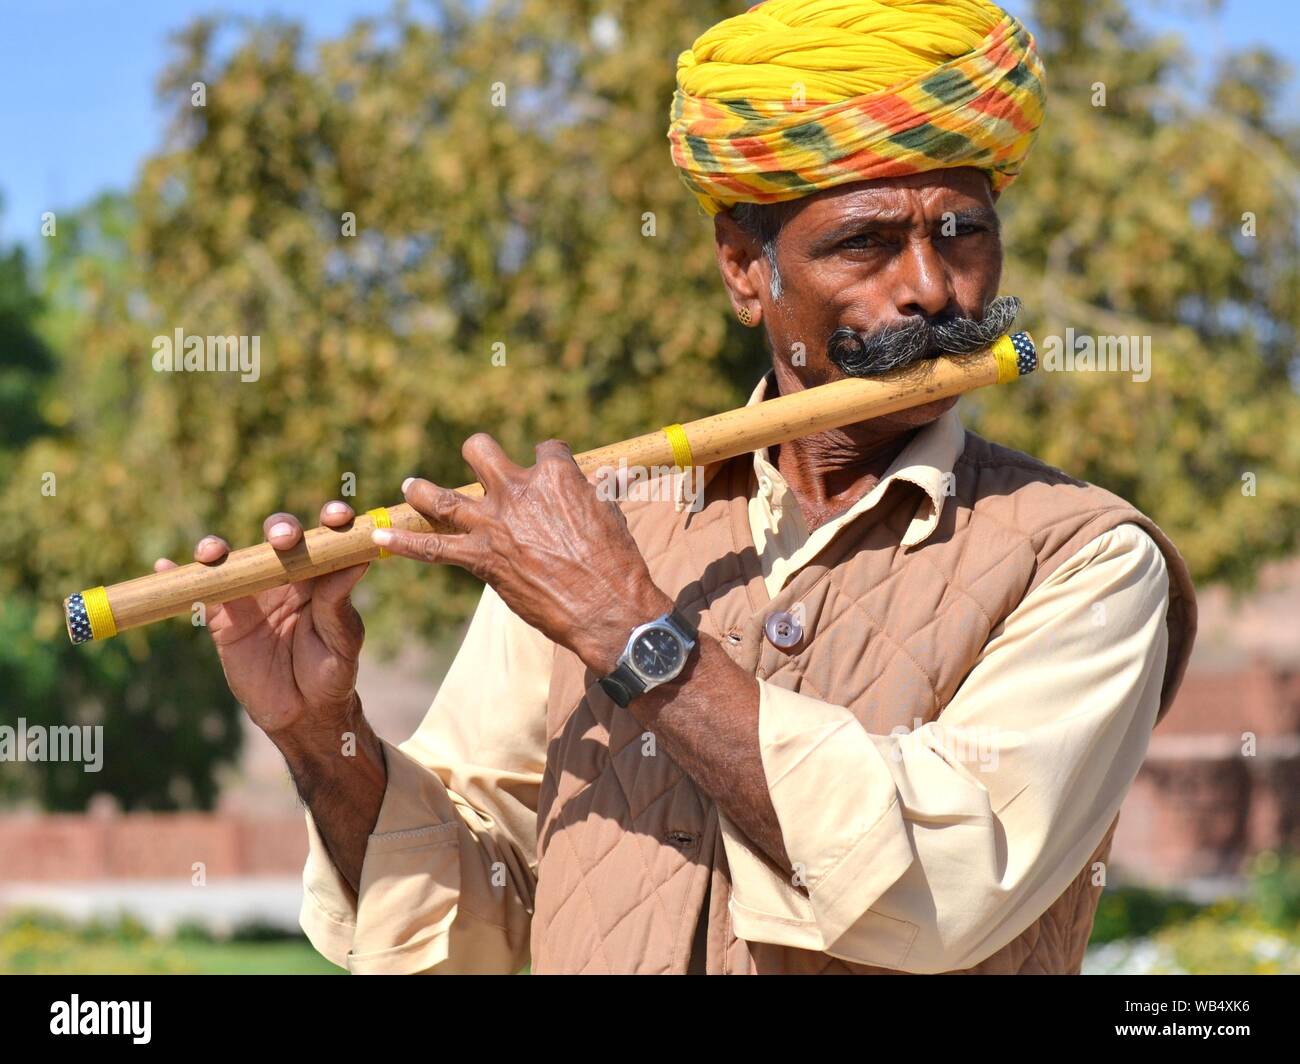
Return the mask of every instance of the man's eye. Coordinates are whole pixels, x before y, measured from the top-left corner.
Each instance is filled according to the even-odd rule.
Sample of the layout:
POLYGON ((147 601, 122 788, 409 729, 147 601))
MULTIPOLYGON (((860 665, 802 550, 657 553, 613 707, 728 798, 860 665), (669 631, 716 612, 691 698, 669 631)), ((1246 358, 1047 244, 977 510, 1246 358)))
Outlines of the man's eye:
POLYGON ((941 235, 951 235, 962 236, 985 232, 987 228, 979 224, 969 223, 962 223, 957 225, 950 231, 941 230, 941 235))
POLYGON ((862 233, 851 237, 841 242, 840 247, 843 248, 856 249, 883 246, 883 242, 879 239, 877 235, 872 233, 862 233))

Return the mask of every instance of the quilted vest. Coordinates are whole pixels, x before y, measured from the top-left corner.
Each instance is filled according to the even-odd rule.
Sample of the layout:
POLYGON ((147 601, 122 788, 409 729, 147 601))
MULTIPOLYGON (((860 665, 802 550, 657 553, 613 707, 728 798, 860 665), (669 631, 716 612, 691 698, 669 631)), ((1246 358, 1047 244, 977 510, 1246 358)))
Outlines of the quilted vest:
MULTIPOLYGON (((855 519, 769 601, 751 534, 747 506, 752 490, 752 459, 747 455, 709 468, 701 508, 680 510, 670 502, 627 502, 622 508, 656 583, 699 628, 759 679, 850 708, 866 730, 883 735, 938 718, 973 666, 991 633, 1035 587, 1093 538, 1123 522, 1137 523, 1164 553, 1170 577, 1169 646, 1159 715, 1166 713, 1184 672, 1195 631, 1195 603, 1189 574, 1175 547, 1153 523, 1120 498, 969 432, 937 528, 924 542, 904 549, 900 540, 917 510, 933 503, 917 486, 896 479, 876 507, 855 519), (805 636, 793 649, 779 649, 763 636, 767 614, 802 604, 805 636)), ((530 942, 534 973, 682 973, 702 970, 711 973, 886 973, 809 950, 741 940, 732 931, 728 905, 730 881, 716 807, 661 749, 654 758, 642 756, 643 726, 608 698, 579 658, 558 649, 549 692, 546 765, 538 813, 538 875, 530 942)), ((1092 866, 1108 854, 1117 819, 1066 890, 1027 930, 967 973, 1078 973, 1102 887, 1093 885, 1092 866)))

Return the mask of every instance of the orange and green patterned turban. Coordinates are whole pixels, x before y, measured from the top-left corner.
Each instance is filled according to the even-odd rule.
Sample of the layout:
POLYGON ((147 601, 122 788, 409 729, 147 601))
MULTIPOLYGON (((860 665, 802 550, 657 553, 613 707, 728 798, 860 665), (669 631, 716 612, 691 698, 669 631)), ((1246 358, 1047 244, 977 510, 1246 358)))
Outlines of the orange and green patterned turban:
POLYGON ((954 167, 984 169, 996 191, 1016 178, 1042 121, 1045 98, 1044 71, 1030 32, 1016 19, 985 0, 767 0, 710 28, 679 56, 669 132, 672 155, 683 181, 711 216, 739 202, 769 203, 793 199, 842 184, 954 167))

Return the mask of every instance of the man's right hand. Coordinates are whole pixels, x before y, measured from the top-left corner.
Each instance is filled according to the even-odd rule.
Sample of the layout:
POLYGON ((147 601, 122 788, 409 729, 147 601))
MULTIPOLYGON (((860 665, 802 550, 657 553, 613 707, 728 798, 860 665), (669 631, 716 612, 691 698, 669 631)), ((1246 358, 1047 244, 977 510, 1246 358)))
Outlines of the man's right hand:
MULTIPOLYGON (((364 623, 349 599, 351 591, 369 567, 366 563, 210 607, 206 619, 230 688, 253 721, 271 737, 303 726, 328 728, 346 720, 354 705, 358 660, 364 637, 364 623)), ((303 536, 302 526, 294 516, 279 512, 267 518, 262 528, 267 542, 278 550, 291 550, 303 536)), ((197 542, 193 559, 206 565, 221 562, 230 550, 226 540, 211 534, 197 542)), ((355 516, 351 506, 338 500, 325 504, 320 515, 320 523, 334 528, 347 525, 355 516)), ((177 567, 171 560, 159 559, 154 566, 155 572, 177 567)))

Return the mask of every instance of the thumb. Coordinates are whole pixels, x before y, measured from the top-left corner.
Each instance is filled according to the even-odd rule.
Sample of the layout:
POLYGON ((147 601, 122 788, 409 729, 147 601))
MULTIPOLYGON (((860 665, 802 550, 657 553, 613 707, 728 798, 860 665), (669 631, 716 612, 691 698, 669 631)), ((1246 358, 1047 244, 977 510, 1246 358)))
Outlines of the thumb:
POLYGON ((353 656, 359 651, 364 635, 364 626, 350 599, 351 592, 368 569, 370 563, 363 563, 315 578, 312 594, 312 618, 314 626, 323 641, 333 652, 353 656))

